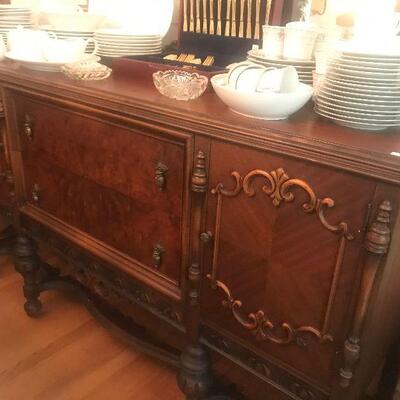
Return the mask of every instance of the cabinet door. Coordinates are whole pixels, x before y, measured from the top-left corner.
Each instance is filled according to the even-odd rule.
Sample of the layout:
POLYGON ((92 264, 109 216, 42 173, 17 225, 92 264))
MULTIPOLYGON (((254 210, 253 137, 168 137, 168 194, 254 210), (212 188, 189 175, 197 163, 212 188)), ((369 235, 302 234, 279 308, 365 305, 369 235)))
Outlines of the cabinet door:
POLYGON ((205 324, 224 335, 232 338, 301 376, 305 375, 319 387, 328 391, 333 373, 335 351, 342 346, 347 330, 358 273, 358 256, 361 245, 366 215, 375 190, 375 182, 352 174, 277 155, 214 141, 211 148, 210 179, 206 227, 213 237, 205 252, 206 274, 201 315, 205 324))
POLYGON ((123 124, 101 119, 92 114, 86 114, 49 103, 43 103, 38 99, 17 95, 15 99, 25 181, 25 196, 27 201, 36 207, 128 256, 155 275, 163 275, 172 285, 179 286, 180 280, 184 234, 182 226, 186 207, 184 194, 187 180, 185 166, 189 144, 187 138, 163 134, 154 130, 131 124, 123 124))

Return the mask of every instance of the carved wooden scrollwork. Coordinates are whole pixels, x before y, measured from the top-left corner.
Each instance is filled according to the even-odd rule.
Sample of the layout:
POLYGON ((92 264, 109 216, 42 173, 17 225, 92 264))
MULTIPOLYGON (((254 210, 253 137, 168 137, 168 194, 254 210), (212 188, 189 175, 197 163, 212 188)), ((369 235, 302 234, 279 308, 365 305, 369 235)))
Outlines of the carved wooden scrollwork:
POLYGON ((325 210, 334 207, 334 200, 330 198, 318 198, 311 186, 301 179, 291 179, 282 168, 269 172, 259 169, 251 171, 243 177, 237 171, 231 172, 235 185, 232 190, 226 189, 221 182, 210 192, 217 197, 217 205, 212 268, 212 273, 207 276, 210 280, 212 288, 221 291, 224 296, 223 305, 231 310, 233 316, 242 326, 253 333, 258 341, 268 341, 279 344, 288 344, 294 342, 301 346, 306 345, 305 334, 313 335, 322 343, 334 340, 329 331, 330 319, 336 293, 347 241, 351 241, 355 238, 349 231, 347 223, 341 222, 335 226, 329 223, 325 216, 325 210), (220 231, 222 211, 222 203, 224 197, 232 198, 237 196, 242 192, 251 198, 257 194, 253 184, 253 179, 262 177, 267 181, 261 190, 270 197, 274 206, 279 207, 284 203, 291 203, 296 199, 292 189, 297 187, 303 190, 307 195, 307 201, 302 204, 303 211, 308 214, 315 214, 324 228, 339 236, 339 242, 333 277, 331 284, 329 296, 321 329, 309 326, 294 327, 285 321, 278 327, 271 321, 262 309, 245 315, 242 311, 242 301, 235 299, 227 285, 218 280, 218 256, 220 231))
MULTIPOLYGON (((232 313, 235 318, 241 325, 254 334, 257 340, 262 341, 268 340, 269 341, 278 344, 288 344, 295 341, 299 346, 304 345, 304 340, 303 336, 306 332, 318 338, 321 342, 332 341, 333 339, 330 334, 324 334, 318 330, 310 326, 304 326, 297 328, 292 327, 289 323, 284 323, 280 326, 280 330, 284 333, 284 336, 280 336, 275 333, 276 327, 274 324, 261 309, 256 312, 244 315, 241 310, 243 304, 240 300, 234 299, 228 287, 220 281, 215 282, 216 287, 225 294, 225 298, 223 301, 223 305, 231 310, 232 313)), ((211 275, 206 276, 211 280, 211 275)))

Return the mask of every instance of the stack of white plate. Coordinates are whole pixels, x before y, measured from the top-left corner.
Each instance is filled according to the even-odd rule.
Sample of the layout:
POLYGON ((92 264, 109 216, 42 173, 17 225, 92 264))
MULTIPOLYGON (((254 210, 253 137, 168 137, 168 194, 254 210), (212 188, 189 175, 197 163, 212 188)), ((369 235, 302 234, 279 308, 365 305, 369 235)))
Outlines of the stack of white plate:
MULTIPOLYGON (((85 40, 89 39, 94 37, 94 31, 87 31, 65 30, 61 30, 57 29, 50 25, 42 25, 39 29, 48 33, 53 34, 59 39, 74 39, 81 38, 85 40)), ((90 54, 94 52, 95 48, 94 43, 89 43, 86 49, 86 53, 90 54)))
POLYGON ((161 35, 138 35, 119 29, 102 29, 95 32, 94 37, 98 45, 98 49, 97 54, 103 57, 118 57, 139 55, 158 54, 162 52, 161 35))
POLYGON ((9 30, 17 28, 19 26, 26 28, 32 28, 32 13, 30 9, 26 8, 18 7, 10 5, 0 5, 0 33, 6 41, 6 35, 9 30))
POLYGON ((248 60, 254 63, 262 65, 267 67, 282 68, 287 66, 291 66, 295 67, 298 73, 300 81, 305 84, 312 85, 313 78, 312 77, 312 71, 315 70, 315 60, 307 60, 303 61, 301 60, 279 59, 270 58, 266 57, 261 49, 253 49, 248 52, 248 60))
POLYGON ((370 54, 347 50, 343 50, 333 54, 328 67, 327 73, 322 82, 317 97, 315 109, 317 113, 332 120, 338 124, 357 129, 372 130, 382 130, 392 126, 400 126, 400 51, 396 54, 387 55, 383 54, 370 54))

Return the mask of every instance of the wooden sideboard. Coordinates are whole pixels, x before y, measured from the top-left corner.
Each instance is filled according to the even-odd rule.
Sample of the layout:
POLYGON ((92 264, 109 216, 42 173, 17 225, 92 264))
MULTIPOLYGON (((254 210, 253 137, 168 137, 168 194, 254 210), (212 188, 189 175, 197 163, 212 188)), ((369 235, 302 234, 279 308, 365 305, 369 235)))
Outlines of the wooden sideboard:
POLYGON ((40 292, 56 289, 76 291, 94 314, 111 329, 140 348, 178 368, 178 383, 188 400, 206 399, 216 394, 248 399, 359 400, 380 368, 389 345, 398 334, 400 307, 400 156, 400 131, 371 134, 343 128, 315 116, 310 105, 287 121, 269 122, 247 119, 228 110, 211 91, 193 102, 175 102, 161 96, 153 87, 150 76, 137 77, 118 74, 103 82, 71 82, 57 74, 29 72, 7 63, 0 65, 0 83, 5 114, 1 165, 0 204, 12 221, 8 231, 16 232, 14 251, 16 269, 24 276, 25 311, 32 317, 41 311, 40 292))

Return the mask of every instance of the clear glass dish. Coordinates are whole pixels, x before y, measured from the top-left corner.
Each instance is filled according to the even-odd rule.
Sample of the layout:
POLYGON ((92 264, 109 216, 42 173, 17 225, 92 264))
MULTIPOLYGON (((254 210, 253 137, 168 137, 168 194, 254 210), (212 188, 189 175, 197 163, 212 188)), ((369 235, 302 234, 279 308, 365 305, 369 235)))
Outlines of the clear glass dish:
POLYGON ((170 70, 166 71, 159 71, 153 74, 153 81, 155 86, 160 93, 167 97, 178 100, 191 100, 196 99, 202 95, 206 89, 208 84, 208 78, 197 73, 192 73, 184 71, 174 70, 170 70))
POLYGON ((65 65, 61 67, 62 72, 69 78, 75 80, 100 80, 108 78, 111 74, 112 70, 106 66, 99 63, 95 61, 82 61, 84 62, 79 62, 65 65))

